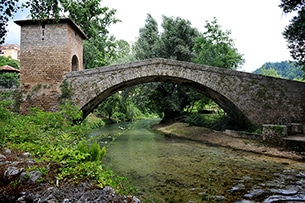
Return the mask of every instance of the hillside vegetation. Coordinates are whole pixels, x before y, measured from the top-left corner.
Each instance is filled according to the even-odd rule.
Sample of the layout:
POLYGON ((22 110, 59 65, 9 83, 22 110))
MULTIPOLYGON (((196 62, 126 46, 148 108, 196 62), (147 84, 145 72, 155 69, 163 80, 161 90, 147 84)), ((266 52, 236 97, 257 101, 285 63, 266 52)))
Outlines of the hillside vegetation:
POLYGON ((257 74, 261 74, 265 75, 278 77, 287 79, 292 80, 300 80, 303 78, 304 72, 302 69, 302 67, 297 65, 295 62, 283 61, 281 62, 267 62, 264 64, 259 68, 252 73, 257 74))

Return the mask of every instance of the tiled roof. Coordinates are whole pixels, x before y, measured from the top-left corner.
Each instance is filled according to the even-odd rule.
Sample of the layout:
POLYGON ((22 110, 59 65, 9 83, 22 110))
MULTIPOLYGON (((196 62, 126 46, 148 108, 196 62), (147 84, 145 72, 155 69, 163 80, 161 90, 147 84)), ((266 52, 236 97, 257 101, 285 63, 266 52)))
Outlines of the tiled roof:
POLYGON ((0 71, 16 72, 18 72, 18 73, 21 71, 8 65, 5 65, 0 67, 0 71))

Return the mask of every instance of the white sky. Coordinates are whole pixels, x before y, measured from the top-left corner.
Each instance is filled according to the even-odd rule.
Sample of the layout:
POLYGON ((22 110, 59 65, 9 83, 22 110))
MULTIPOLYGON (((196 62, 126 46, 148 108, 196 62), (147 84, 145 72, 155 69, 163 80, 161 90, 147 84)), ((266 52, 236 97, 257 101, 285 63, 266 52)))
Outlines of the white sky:
MULTIPOLYGON (((123 21, 110 27, 110 34, 114 35, 117 39, 123 39, 129 42, 134 42, 139 34, 139 29, 143 27, 148 13, 150 13, 160 26, 162 22, 162 15, 169 17, 180 17, 190 21, 193 27, 196 27, 200 32, 204 32, 204 27, 206 20, 211 21, 215 16, 223 30, 232 30, 231 38, 235 39, 235 46, 240 53, 244 55, 245 63, 239 70, 249 72, 251 72, 259 68, 266 62, 278 62, 286 60, 292 60, 284 38, 282 34, 284 28, 288 25, 292 15, 285 15, 278 6, 281 0, 258 0, 254 1, 246 0, 187 0, 189 1, 176 0, 103 0, 101 5, 118 10, 115 17, 123 21)), ((11 21, 9 24, 9 32, 5 43, 15 43, 19 44, 20 28, 11 21)), ((15 15, 15 19, 25 19, 27 12, 19 12, 15 15)))

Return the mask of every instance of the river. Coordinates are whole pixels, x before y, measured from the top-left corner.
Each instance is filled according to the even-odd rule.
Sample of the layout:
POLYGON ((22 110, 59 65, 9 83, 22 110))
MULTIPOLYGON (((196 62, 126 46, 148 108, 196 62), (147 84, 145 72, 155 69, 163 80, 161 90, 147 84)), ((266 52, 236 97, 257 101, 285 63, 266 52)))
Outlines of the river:
POLYGON ((116 134, 116 139, 113 141, 109 140, 100 144, 107 145, 107 154, 103 161, 104 166, 113 170, 116 174, 127 177, 131 185, 135 186, 138 190, 135 195, 144 202, 238 202, 242 203, 259 202, 305 202, 305 163, 291 160, 266 156, 192 141, 167 137, 151 129, 151 125, 159 122, 159 119, 150 119, 148 120, 142 120, 131 123, 123 123, 106 126, 95 131, 93 135, 102 134, 112 137, 116 134))

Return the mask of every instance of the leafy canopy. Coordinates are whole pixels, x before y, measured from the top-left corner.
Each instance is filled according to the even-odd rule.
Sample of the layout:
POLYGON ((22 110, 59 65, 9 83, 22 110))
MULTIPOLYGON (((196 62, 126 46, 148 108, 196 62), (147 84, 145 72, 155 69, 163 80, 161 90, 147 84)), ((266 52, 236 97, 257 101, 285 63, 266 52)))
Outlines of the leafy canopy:
POLYGON ((8 22, 9 20, 19 8, 18 4, 18 0, 0 0, 0 44, 4 43, 6 34, 7 32, 6 27, 8 26, 8 22))
POLYGON ((283 33, 284 38, 287 40, 288 48, 293 59, 297 61, 298 65, 302 65, 304 70, 305 68, 305 5, 304 0, 282 0, 280 6, 283 10, 286 13, 293 12, 297 12, 296 16, 294 16, 290 22, 290 23, 285 29, 283 33))
POLYGON ((238 53, 238 50, 234 46, 234 39, 230 38, 231 32, 230 30, 223 31, 218 23, 216 17, 210 22, 206 21, 205 27, 206 31, 202 33, 200 37, 197 38, 195 43, 194 50, 197 56, 194 58, 194 62, 197 63, 213 66, 229 69, 236 69, 245 62, 242 55, 238 53))
MULTIPOLYGON (((136 59, 140 60, 154 57, 158 57, 198 63, 226 68, 235 69, 244 62, 243 56, 239 54, 237 50, 234 46, 234 41, 230 37, 231 31, 222 31, 220 25, 218 25, 216 17, 211 23, 207 21, 205 27, 207 32, 201 33, 196 29, 192 27, 191 23, 187 20, 177 17, 169 17, 163 16, 163 20, 162 24, 163 32, 159 32, 157 22, 148 13, 145 26, 140 29, 138 40, 135 43, 133 49, 136 59)), ((179 84, 169 83, 151 83, 140 86, 143 90, 141 96, 137 95, 147 107, 155 111, 158 115, 163 116, 163 121, 166 122, 178 116, 185 110, 191 111, 196 103, 196 106, 200 100, 199 105, 203 106, 202 102, 210 102, 206 99, 202 99, 203 95, 179 84)))

